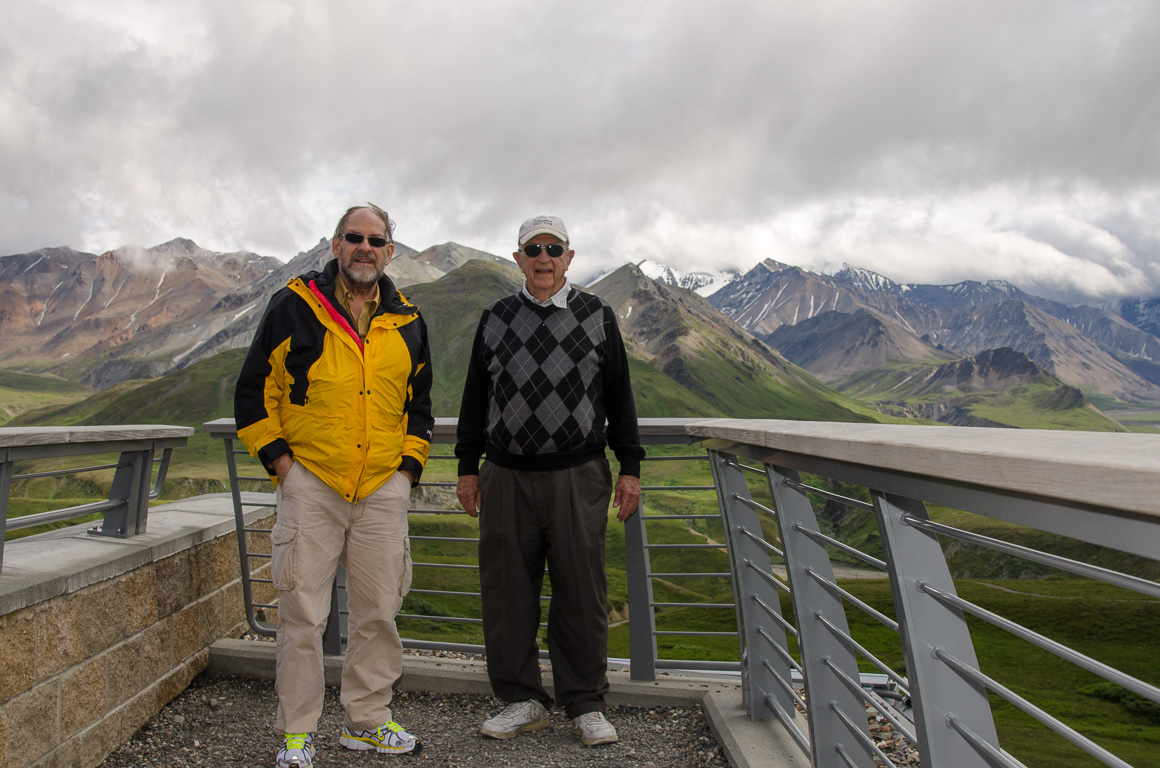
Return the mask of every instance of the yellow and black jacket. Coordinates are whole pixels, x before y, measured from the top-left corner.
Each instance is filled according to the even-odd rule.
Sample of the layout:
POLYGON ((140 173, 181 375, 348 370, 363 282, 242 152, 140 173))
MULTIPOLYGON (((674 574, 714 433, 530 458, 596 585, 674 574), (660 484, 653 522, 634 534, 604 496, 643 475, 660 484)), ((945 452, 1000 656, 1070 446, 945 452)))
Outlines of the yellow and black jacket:
POLYGON ((380 305, 372 319, 365 341, 359 339, 353 320, 334 295, 338 261, 332 259, 322 271, 300 275, 272 297, 243 364, 235 394, 235 419, 239 437, 251 454, 259 458, 275 482, 272 462, 287 452, 344 497, 354 502, 373 493, 399 469, 410 470, 418 481, 428 455, 433 426, 430 395, 432 379, 427 328, 417 308, 407 301, 387 276, 379 279, 380 305))

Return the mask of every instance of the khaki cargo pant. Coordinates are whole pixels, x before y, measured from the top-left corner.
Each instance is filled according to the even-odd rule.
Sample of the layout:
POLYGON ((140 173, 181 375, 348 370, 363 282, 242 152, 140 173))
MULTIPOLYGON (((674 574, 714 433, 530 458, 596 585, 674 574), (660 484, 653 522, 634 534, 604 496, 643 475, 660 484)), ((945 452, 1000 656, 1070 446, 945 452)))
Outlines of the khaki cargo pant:
POLYGON ((275 729, 279 733, 314 733, 322 710, 324 694, 322 638, 329 612, 332 584, 339 562, 347 569, 348 645, 342 673, 340 699, 345 712, 345 724, 355 729, 374 729, 391 719, 392 686, 401 675, 402 647, 394 622, 411 582, 407 511, 411 486, 405 475, 396 473, 379 489, 362 501, 350 503, 297 461, 276 491, 277 521, 272 530, 272 580, 279 593, 276 656, 276 689, 278 700, 275 729))

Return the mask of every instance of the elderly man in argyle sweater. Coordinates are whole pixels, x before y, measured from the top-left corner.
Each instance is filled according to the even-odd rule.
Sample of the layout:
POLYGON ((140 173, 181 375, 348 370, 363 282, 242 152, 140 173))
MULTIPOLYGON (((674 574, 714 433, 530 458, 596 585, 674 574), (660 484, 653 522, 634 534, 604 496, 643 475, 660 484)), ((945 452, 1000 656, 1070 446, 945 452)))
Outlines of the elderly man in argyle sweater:
POLYGON ((466 512, 480 519, 479 559, 487 668, 494 693, 509 706, 482 725, 481 734, 501 740, 546 727, 551 699, 541 681, 536 637, 540 619, 540 593, 546 559, 552 588, 547 631, 556 699, 572 722, 573 731, 586 746, 617 741, 617 732, 604 716, 607 682, 607 625, 604 541, 612 483, 604 446, 609 445, 621 464, 613 501, 621 523, 639 508, 641 444, 625 349, 613 310, 600 298, 574 289, 565 276, 574 254, 561 218, 537 215, 522 224, 514 257, 527 279, 520 293, 498 300, 484 310, 475 337, 459 415, 456 452, 459 461, 457 495, 466 512))

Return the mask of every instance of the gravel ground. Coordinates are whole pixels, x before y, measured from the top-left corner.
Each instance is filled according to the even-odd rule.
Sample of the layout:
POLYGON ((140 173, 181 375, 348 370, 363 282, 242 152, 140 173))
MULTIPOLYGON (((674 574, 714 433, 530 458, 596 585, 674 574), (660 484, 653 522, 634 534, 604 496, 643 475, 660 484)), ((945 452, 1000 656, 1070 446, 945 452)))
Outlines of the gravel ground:
MULTIPOLYGON (((592 747, 581 746, 562 710, 553 710, 549 728, 503 741, 479 736, 480 723, 502 709, 502 703, 487 695, 400 692, 391 705, 396 719, 418 737, 424 746, 418 754, 395 756, 349 750, 337 744, 343 718, 336 688, 328 688, 321 722, 314 742, 317 752, 314 764, 320 768, 332 766, 381 766, 385 763, 408 764, 430 768, 458 768, 464 766, 529 768, 545 766, 620 766, 628 763, 641 768, 728 768, 727 760, 713 738, 700 708, 656 708, 610 707, 607 715, 619 732, 619 743, 592 747)), ((271 766, 281 741, 273 732, 275 696, 272 682, 243 678, 211 677, 203 674, 137 733, 102 763, 103 768, 207 766, 271 766)))

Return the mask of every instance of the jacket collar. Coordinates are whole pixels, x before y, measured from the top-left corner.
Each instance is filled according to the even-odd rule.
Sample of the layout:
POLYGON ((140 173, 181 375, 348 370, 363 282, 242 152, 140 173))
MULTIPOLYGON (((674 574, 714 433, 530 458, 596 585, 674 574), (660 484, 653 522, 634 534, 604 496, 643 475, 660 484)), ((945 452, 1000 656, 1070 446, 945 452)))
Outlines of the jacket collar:
MULTIPOLYGON (((418 311, 417 307, 406 301, 388 276, 384 275, 379 279, 380 304, 375 316, 385 313, 404 315, 411 315, 418 311)), ((338 269, 338 260, 332 258, 324 267, 322 271, 314 271, 302 274, 300 278, 307 286, 313 280, 320 291, 331 305, 341 310, 341 304, 337 299, 335 292, 338 269)))

